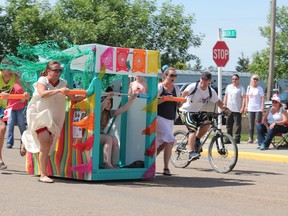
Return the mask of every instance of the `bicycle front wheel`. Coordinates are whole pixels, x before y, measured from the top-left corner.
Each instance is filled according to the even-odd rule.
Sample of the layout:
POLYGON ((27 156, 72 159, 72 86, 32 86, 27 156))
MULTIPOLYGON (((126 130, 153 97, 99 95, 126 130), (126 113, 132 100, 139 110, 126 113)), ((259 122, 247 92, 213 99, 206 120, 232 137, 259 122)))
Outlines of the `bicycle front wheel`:
POLYGON ((211 142, 208 149, 208 156, 209 162, 212 167, 216 172, 223 173, 227 173, 231 171, 235 166, 237 162, 238 158, 238 148, 236 143, 234 139, 228 134, 223 133, 225 134, 218 134, 212 138, 211 142), (228 140, 231 142, 228 144, 224 144, 224 140, 228 140))
POLYGON ((180 130, 174 132, 174 136, 176 140, 176 145, 173 147, 171 156, 170 160, 173 165, 178 168, 184 168, 188 166, 190 164, 189 159, 189 154, 186 148, 188 141, 187 132, 180 130))

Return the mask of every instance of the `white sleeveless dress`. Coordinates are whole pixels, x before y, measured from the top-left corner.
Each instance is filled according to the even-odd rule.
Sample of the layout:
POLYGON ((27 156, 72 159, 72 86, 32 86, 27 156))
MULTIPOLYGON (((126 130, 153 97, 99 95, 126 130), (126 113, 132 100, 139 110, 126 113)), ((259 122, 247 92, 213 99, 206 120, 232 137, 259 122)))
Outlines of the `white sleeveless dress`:
MULTIPOLYGON (((54 150, 55 152, 56 143, 60 135, 61 130, 64 122, 65 117, 66 101, 66 96, 60 93, 49 97, 41 98, 37 90, 37 86, 34 82, 34 87, 35 91, 32 98, 29 103, 27 109, 27 130, 23 133, 22 137, 22 141, 27 151, 32 153, 36 153, 40 151, 40 144, 38 140, 36 130, 47 127, 47 128, 51 133, 53 137, 53 144, 50 149, 49 156, 54 150)), ((46 77, 43 76, 38 79, 38 82, 44 84, 47 88, 49 90, 59 89, 67 86, 67 82, 60 78, 58 85, 55 87, 51 85, 46 77)))

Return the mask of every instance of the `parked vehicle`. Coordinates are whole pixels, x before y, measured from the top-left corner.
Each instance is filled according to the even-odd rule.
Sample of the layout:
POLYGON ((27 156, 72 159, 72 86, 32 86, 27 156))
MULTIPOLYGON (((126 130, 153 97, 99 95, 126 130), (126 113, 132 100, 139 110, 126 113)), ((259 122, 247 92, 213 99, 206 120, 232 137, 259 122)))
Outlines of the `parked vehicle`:
MULTIPOLYGON (((286 110, 288 107, 288 91, 284 91, 286 92, 283 92, 279 94, 279 99, 280 97, 281 102, 285 108, 286 110)), ((269 101, 265 101, 264 106, 265 111, 266 109, 272 106, 272 102, 270 99, 269 101)))
POLYGON ((180 90, 180 92, 184 91, 186 87, 190 84, 192 83, 175 83, 174 85, 178 86, 180 90))

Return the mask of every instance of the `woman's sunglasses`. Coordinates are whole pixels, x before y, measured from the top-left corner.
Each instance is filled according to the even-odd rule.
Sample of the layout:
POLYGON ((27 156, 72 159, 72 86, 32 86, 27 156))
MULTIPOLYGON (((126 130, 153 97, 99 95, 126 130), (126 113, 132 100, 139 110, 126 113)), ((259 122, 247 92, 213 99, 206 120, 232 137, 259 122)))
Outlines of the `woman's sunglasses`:
POLYGON ((176 79, 177 75, 178 74, 167 74, 166 72, 166 75, 173 78, 174 76, 176 79))

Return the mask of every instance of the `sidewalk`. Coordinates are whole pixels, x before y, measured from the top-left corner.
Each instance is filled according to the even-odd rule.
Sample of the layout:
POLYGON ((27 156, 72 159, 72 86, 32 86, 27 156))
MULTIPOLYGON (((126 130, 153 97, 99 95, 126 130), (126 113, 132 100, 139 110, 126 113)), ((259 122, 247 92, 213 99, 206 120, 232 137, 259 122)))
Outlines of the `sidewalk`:
MULTIPOLYGON (((238 158, 252 160, 256 160, 274 162, 284 162, 288 163, 288 149, 278 149, 274 148, 271 144, 269 149, 264 151, 257 150, 257 148, 258 144, 248 144, 244 142, 242 142, 236 146, 238 146, 238 158)), ((182 130, 186 131, 186 127, 182 125, 174 125, 174 130, 182 130)), ((207 150, 208 145, 204 146, 204 150, 206 148, 207 150)))
POLYGON ((261 151, 257 149, 258 144, 249 144, 241 142, 242 143, 238 144, 238 152, 239 158, 254 160, 268 161, 273 162, 288 162, 288 149, 278 149, 274 148, 271 144, 269 149, 264 151, 261 151))

